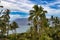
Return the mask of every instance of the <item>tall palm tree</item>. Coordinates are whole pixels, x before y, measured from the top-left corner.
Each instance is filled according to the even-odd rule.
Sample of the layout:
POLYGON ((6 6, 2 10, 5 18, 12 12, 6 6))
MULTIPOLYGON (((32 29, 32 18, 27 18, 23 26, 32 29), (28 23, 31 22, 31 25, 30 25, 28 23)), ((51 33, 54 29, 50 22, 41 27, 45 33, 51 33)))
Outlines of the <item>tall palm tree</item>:
MULTIPOLYGON (((3 37, 6 32, 5 26, 6 26, 3 20, 2 21, 2 17, 0 16, 0 31, 1 29, 0 33, 3 33, 1 34, 0 35, 3 35, 1 36, 2 38, 1 40, 3 40, 3 39, 3 37)), ((2 11, 1 9, 0 14, 1 15, 3 10, 2 11)), ((3 6, 0 6, 0 8, 3 8, 3 6)))
POLYGON ((9 24, 10 20, 9 22, 10 17, 9 14, 10 14, 10 10, 8 9, 7 8, 6 13, 5 17, 6 15, 5 19, 6 23, 7 35, 8 37, 9 32, 9 28, 10 28, 9 24))
MULTIPOLYGON (((33 25, 35 27, 35 33, 37 33, 38 29, 37 27, 38 27, 38 25, 40 25, 40 27, 43 27, 43 25, 47 25, 45 24, 46 23, 46 17, 45 17, 45 13, 47 13, 47 11, 43 10, 43 8, 41 6, 40 7, 38 5, 35 5, 33 6, 34 10, 30 10, 30 17, 28 18, 29 21, 32 21, 33 25), (39 24, 39 22, 41 23, 39 24), (41 22, 40 21, 41 21, 41 22)), ((35 34, 36 35, 36 34, 35 34)))
POLYGON ((3 21, 5 22, 6 26, 7 35, 8 37, 9 29, 9 20, 10 18, 9 13, 10 15, 10 11, 11 10, 7 9, 2 13, 5 15, 2 15, 3 21))
MULTIPOLYGON (((8 27, 9 23, 10 16, 9 15, 10 11, 11 10, 7 9, 5 11, 1 10, 0 13, 0 14, 4 14, 1 16, 0 17, 0 25, 1 31, 3 35, 7 32, 5 31, 10 31, 8 30, 10 29, 6 27, 8 27), (5 29, 9 29, 7 30, 5 29)), ((0 8, 3 8, 3 6, 0 6, 0 8)), ((8 36, 8 32, 7 33, 8 36)))
POLYGON ((1 27, 1 30, 3 35, 6 34, 7 34, 7 38, 8 37, 9 31, 9 22, 10 16, 9 15, 10 11, 11 10, 7 9, 3 12, 3 10, 1 11, 2 13, 0 14, 4 14, 0 17, 1 22, 1 26, 0 24, 1 27))
MULTIPOLYGON (((46 19, 45 13, 47 13, 47 11, 43 10, 44 9, 40 6, 39 8, 38 5, 34 5, 34 8, 33 6, 34 10, 30 10, 30 14, 29 21, 31 21, 32 20, 34 25, 35 25, 37 31, 37 26, 39 21, 41 20, 42 21, 41 24, 42 24, 44 20, 45 23, 46 19)), ((41 25, 40 24, 40 26, 41 26, 41 25)))

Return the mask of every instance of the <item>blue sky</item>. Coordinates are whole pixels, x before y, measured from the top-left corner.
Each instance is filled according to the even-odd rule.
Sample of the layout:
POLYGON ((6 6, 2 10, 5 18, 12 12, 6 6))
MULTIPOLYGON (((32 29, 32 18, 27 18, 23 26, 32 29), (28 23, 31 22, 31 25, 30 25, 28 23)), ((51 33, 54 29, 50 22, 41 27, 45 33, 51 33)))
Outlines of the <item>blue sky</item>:
POLYGON ((59 14, 60 16, 60 0, 1 0, 0 6, 1 5, 5 6, 3 7, 9 9, 10 9, 11 13, 10 11, 11 14, 10 15, 11 19, 9 20, 14 20, 18 18, 28 18, 29 16, 29 10, 31 10, 33 6, 33 5, 38 4, 36 5, 40 5, 45 9, 43 10, 47 10, 49 12, 46 14, 48 18, 52 15, 57 16, 59 16, 60 18, 59 14))

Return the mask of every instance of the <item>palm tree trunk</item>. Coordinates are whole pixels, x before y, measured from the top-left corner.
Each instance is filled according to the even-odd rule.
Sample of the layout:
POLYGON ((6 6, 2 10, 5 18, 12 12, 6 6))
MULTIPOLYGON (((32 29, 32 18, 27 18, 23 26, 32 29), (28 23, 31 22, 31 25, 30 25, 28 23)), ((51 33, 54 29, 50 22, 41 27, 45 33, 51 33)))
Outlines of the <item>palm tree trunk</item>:
POLYGON ((37 24, 35 27, 35 31, 37 34, 37 24))
POLYGON ((17 40, 16 32, 16 28, 15 31, 15 37, 17 40))
POLYGON ((35 25, 35 29, 34 36, 34 40, 37 40, 37 25, 35 25))
POLYGON ((3 40, 4 33, 3 32, 3 27, 2 30, 2 37, 1 35, 2 39, 3 40))
POLYGON ((8 38, 9 30, 9 29, 7 29, 7 36, 8 38))
POLYGON ((7 36, 8 38, 9 30, 9 23, 8 21, 7 30, 7 36))

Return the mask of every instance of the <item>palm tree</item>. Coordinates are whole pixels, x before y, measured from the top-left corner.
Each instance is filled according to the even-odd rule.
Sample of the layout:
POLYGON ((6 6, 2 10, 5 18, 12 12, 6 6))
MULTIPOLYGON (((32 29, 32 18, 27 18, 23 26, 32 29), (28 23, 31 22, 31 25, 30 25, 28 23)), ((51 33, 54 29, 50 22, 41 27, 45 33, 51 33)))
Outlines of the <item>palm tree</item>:
POLYGON ((18 24, 14 21, 11 25, 12 25, 14 30, 15 30, 15 34, 16 32, 16 28, 18 28, 18 24))
POLYGON ((44 22, 46 22, 48 20, 46 19, 45 13, 47 13, 47 11, 43 10, 43 8, 41 6, 39 8, 38 5, 34 5, 33 9, 34 8, 34 10, 30 10, 30 17, 29 17, 29 21, 31 21, 32 19, 33 23, 34 24, 37 31, 37 26, 39 21, 40 22, 40 25, 42 27, 43 24, 42 23, 46 24, 44 22), (41 21, 41 22, 40 21, 41 21), (42 25, 41 24, 42 24, 42 25))
POLYGON ((10 10, 9 9, 5 9, 7 10, 3 12, 3 10, 1 10, 0 14, 3 14, 0 18, 1 23, 0 21, 0 23, 2 35, 6 34, 7 32, 7 36, 8 38, 9 28, 9 21, 10 17, 9 14, 10 10), (3 13, 1 13, 1 12, 2 12, 3 13))
POLYGON ((10 14, 10 10, 8 9, 7 8, 6 13, 5 17, 6 15, 5 19, 6 23, 7 35, 8 37, 9 30, 9 26, 10 28, 9 24, 10 20, 9 22, 10 17, 9 14, 10 14))
POLYGON ((7 35, 8 37, 9 29, 9 23, 10 15, 9 17, 10 10, 8 9, 6 9, 5 12, 2 13, 5 15, 2 15, 3 21, 5 22, 6 26, 7 35))
POLYGON ((59 24, 59 19, 60 18, 56 17, 51 16, 51 21, 54 21, 52 22, 55 26, 56 28, 59 24))
POLYGON ((14 20, 11 24, 11 29, 15 31, 15 38, 16 36, 16 28, 18 28, 18 25, 14 20))
POLYGON ((58 17, 55 17, 55 26, 56 28, 59 23, 59 21, 58 17))
POLYGON ((4 22, 1 21, 0 24, 0 31, 1 29, 0 34, 1 40, 3 40, 4 36, 5 32, 6 34, 6 30, 5 26, 6 26, 4 22))
MULTIPOLYGON (((29 21, 32 21, 33 24, 35 28, 35 33, 37 33, 38 29, 37 27, 38 27, 38 25, 40 25, 40 27, 44 27, 44 25, 46 25, 47 22, 46 19, 45 13, 47 13, 47 11, 43 10, 43 8, 41 6, 40 7, 38 5, 35 5, 33 6, 34 10, 30 10, 30 17, 28 18, 29 21), (40 21, 40 24, 39 24, 40 21)), ((36 34, 35 34, 36 35, 36 34)), ((36 37, 36 36, 35 37, 36 37)))
MULTIPOLYGON (((3 35, 6 33, 6 31, 8 31, 7 33, 7 36, 8 36, 8 32, 9 32, 9 26, 8 25, 9 25, 9 19, 10 19, 9 13, 10 13, 10 10, 8 9, 5 10, 5 11, 1 10, 0 14, 3 14, 2 16, 0 16, 0 28, 1 28, 1 31, 3 35), (8 28, 7 27, 8 27, 8 28), (8 30, 7 29, 8 29, 8 30)), ((0 8, 3 8, 3 6, 0 6, 0 8)))
POLYGON ((10 30, 13 32, 11 33, 15 33, 13 31, 14 29, 12 25, 10 23, 10 30))

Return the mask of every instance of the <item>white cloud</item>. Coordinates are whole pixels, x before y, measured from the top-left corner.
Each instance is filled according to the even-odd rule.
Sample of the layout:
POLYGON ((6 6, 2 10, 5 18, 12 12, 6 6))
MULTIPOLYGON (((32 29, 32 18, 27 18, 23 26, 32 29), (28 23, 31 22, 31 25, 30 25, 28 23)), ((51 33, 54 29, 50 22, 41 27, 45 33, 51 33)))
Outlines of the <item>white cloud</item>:
POLYGON ((46 15, 46 18, 50 19, 52 17, 50 15, 46 15))
POLYGON ((11 14, 10 15, 10 21, 13 21, 17 19, 18 18, 28 18, 30 16, 28 15, 24 17, 22 17, 22 16, 18 14, 13 14, 15 15, 11 14))
POLYGON ((8 2, 2 1, 1 4, 5 7, 3 8, 8 8, 8 9, 13 10, 16 9, 14 10, 19 10, 19 7, 17 7, 17 4, 10 3, 8 2))
POLYGON ((8 8, 13 11, 17 10, 25 12, 30 12, 28 11, 33 8, 31 7, 35 4, 31 4, 30 1, 26 0, 9 0, 11 1, 7 0, 6 1, 4 0, 0 2, 2 3, 1 4, 6 8, 8 8))
MULTIPOLYGON (((49 3, 46 1, 47 4, 44 6, 52 6, 56 4, 60 4, 60 0, 56 0, 53 2, 49 3)), ((53 1, 54 0, 52 0, 52 1, 53 1)))
POLYGON ((53 9, 47 6, 43 6, 45 11, 46 9, 48 13, 51 14, 59 14, 60 13, 60 9, 53 9))
MULTIPOLYGON (((58 16, 60 12, 60 8, 58 9, 51 8, 50 6, 54 6, 56 4, 60 4, 60 0, 56 0, 55 2, 51 3, 47 3, 47 5, 41 5, 44 9, 45 11, 46 9, 49 15, 53 15, 58 14, 58 16)), ((56 5, 59 7, 60 7, 60 5, 56 5)))
POLYGON ((21 18, 21 16, 17 14, 15 15, 10 14, 10 21, 12 21, 18 18, 21 18))
POLYGON ((8 0, 11 1, 16 1, 14 0, 8 0))

